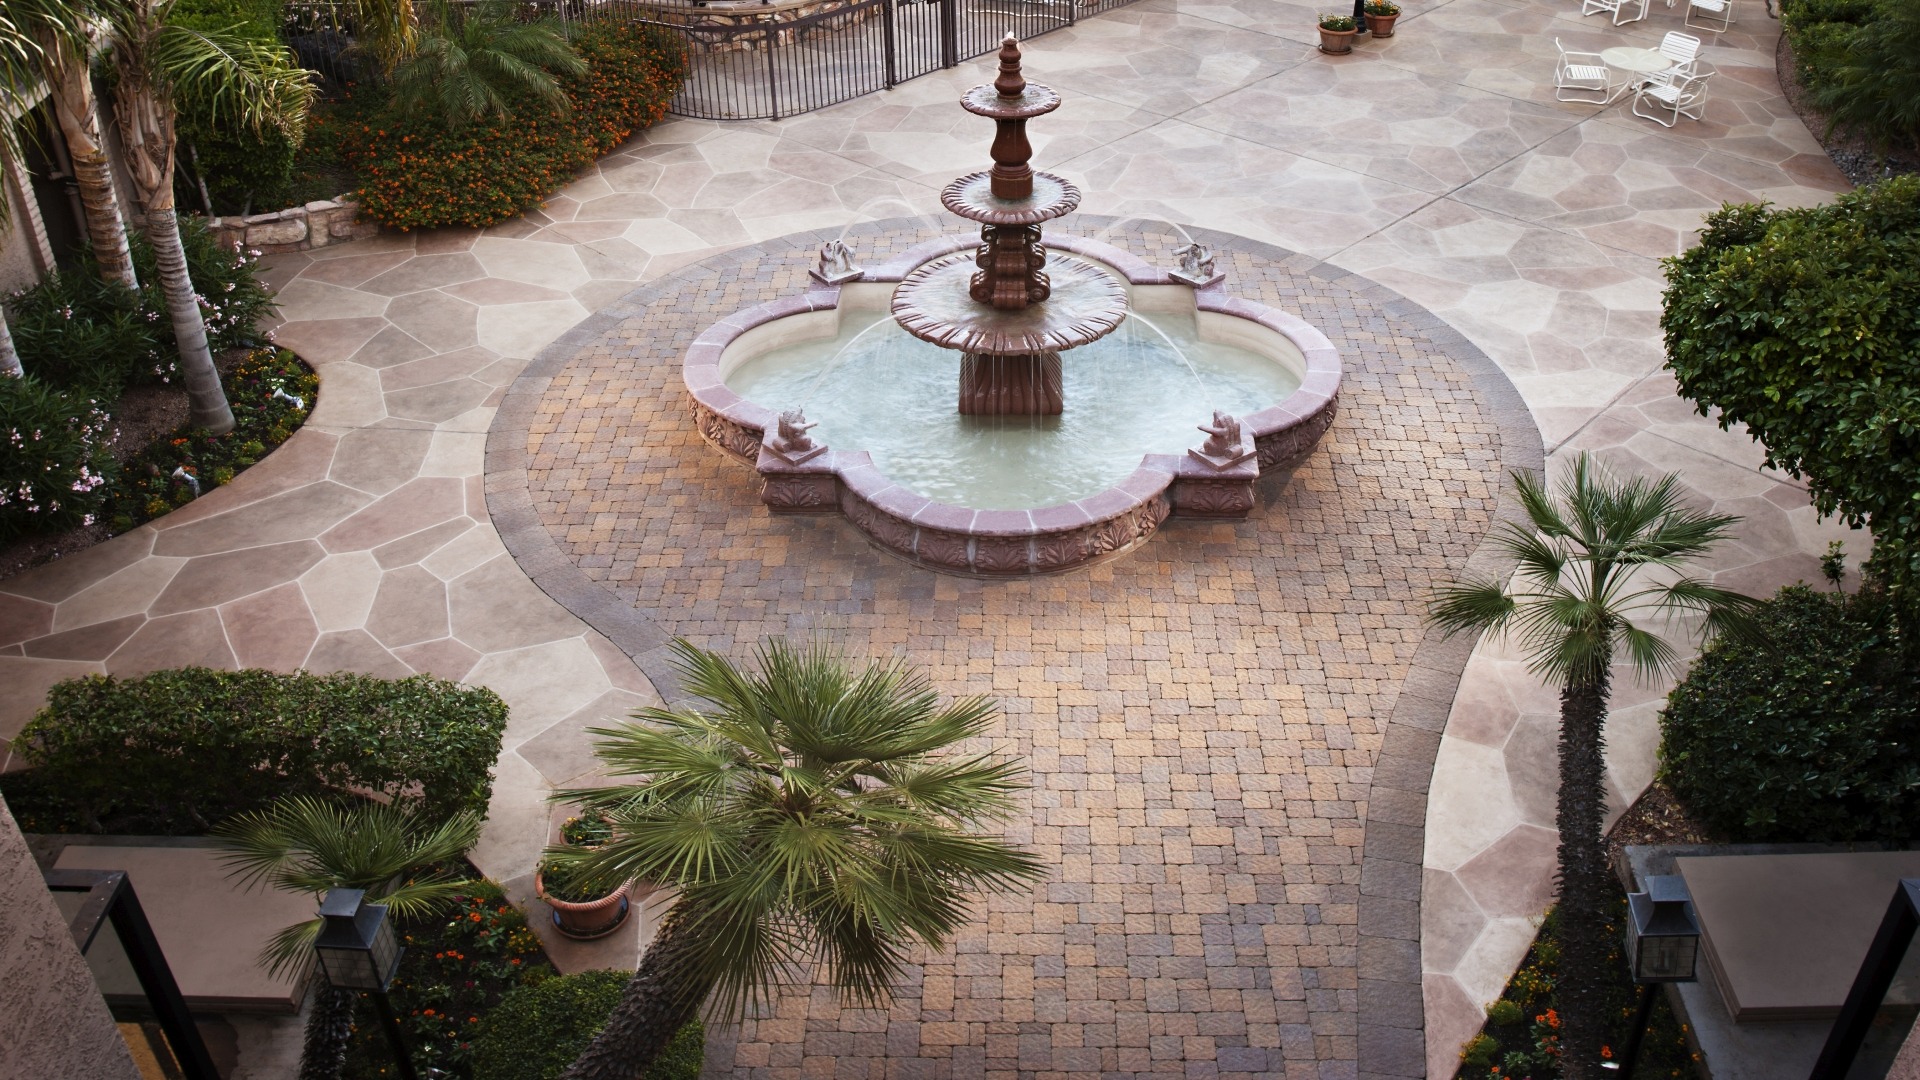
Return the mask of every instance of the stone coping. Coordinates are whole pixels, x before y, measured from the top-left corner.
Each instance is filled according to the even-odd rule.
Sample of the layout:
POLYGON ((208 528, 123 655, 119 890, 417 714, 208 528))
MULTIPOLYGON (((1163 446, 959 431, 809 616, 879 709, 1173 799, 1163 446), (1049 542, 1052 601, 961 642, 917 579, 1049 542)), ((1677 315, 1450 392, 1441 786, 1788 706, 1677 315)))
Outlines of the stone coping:
MULTIPOLYGON (((981 510, 934 501, 892 482, 864 451, 831 450, 800 463, 790 462, 767 443, 779 419, 770 409, 741 397, 724 384, 727 348, 751 330, 795 315, 838 309, 842 286, 817 283, 806 292, 746 308, 707 327, 686 351, 683 373, 698 426, 710 443, 768 478, 763 499, 774 512, 840 512, 887 551, 939 572, 997 576, 1065 572, 1113 557, 1143 543, 1171 516, 1238 519, 1253 509, 1253 483, 1263 471, 1290 467, 1315 446, 1337 412, 1341 371, 1338 353, 1325 334, 1293 314, 1231 295, 1223 280, 1191 290, 1196 310, 1247 320, 1279 335, 1299 351, 1304 365, 1300 387, 1283 401, 1240 417, 1244 463, 1212 463, 1190 455, 1145 454, 1138 469, 1109 489, 1079 500, 1031 509, 981 510)), ((1064 233, 1048 240, 1050 247, 1109 266, 1132 286, 1179 285, 1169 274, 1114 246, 1064 233)), ((899 258, 865 271, 859 282, 895 286, 923 268, 975 246, 971 237, 949 235, 912 249, 899 258)))
MULTIPOLYGON (((1428 793, 1439 742, 1474 639, 1426 629, 1386 725, 1370 778, 1361 853, 1357 932, 1354 1038, 1356 1080, 1413 1080, 1427 1075, 1420 954, 1422 866, 1428 793)), ((669 701, 685 700, 668 646, 671 636, 652 612, 631 605, 585 571, 563 550, 534 507, 528 477, 530 427, 536 407, 555 375, 625 320, 638 316, 669 289, 664 281, 640 286, 560 336, 536 357, 509 390, 487 434, 485 489, 488 513, 511 557, 545 593, 629 654, 669 701)), ((1440 345, 1466 370, 1500 433, 1503 468, 1540 470, 1545 464, 1541 433, 1516 388, 1492 359, 1439 316, 1377 282, 1333 264, 1241 236, 1193 227, 1187 237, 1221 251, 1240 250, 1289 265, 1379 305, 1398 327, 1440 345)), ((787 252, 802 259, 843 231, 822 228, 724 252, 674 273, 725 274, 758 252, 787 252)), ((1491 538, 1502 521, 1521 523, 1525 515, 1503 489, 1494 522, 1467 561, 1467 573, 1502 574, 1510 568, 1491 538)), ((972 239, 948 236, 921 244, 868 272, 904 273, 925 260, 973 245, 972 239)), ((844 232, 868 237, 911 225, 911 218, 862 223, 844 232)), ((1130 256, 1114 264, 1134 280, 1135 271, 1152 276, 1156 284, 1173 280, 1130 256)), ((1084 214, 1078 220, 1095 228, 1120 219, 1084 214)))

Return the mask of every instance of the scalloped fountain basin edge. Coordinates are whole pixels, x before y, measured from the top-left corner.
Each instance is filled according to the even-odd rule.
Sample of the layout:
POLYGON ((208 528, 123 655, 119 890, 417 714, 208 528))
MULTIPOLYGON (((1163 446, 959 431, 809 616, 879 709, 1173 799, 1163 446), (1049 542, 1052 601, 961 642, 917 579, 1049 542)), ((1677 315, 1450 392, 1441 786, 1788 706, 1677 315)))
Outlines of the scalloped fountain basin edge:
POLYGON ((1076 236, 1050 236, 1048 246, 1103 263, 1135 289, 1157 286, 1190 293, 1195 310, 1252 324, 1239 329, 1215 320, 1213 334, 1300 369, 1300 388, 1280 402, 1240 417, 1244 459, 1223 467, 1189 455, 1145 454, 1138 469, 1107 490, 1076 501, 1026 510, 979 510, 930 500, 888 479, 865 451, 831 448, 796 464, 766 446, 778 416, 726 387, 725 376, 746 359, 829 324, 777 328, 769 324, 800 316, 838 311, 844 290, 883 290, 886 294, 915 268, 933 259, 977 246, 974 236, 951 235, 922 244, 840 286, 815 284, 804 293, 744 309, 706 328, 689 347, 682 368, 698 429, 707 441, 764 477, 762 500, 774 513, 842 513, 874 542, 897 556, 939 572, 1000 577, 1067 571, 1113 557, 1143 543, 1170 517, 1238 520, 1254 509, 1254 483, 1263 471, 1289 468, 1312 450, 1335 417, 1341 374, 1337 351, 1320 331, 1292 314, 1230 295, 1220 282, 1192 289, 1121 249, 1076 236))

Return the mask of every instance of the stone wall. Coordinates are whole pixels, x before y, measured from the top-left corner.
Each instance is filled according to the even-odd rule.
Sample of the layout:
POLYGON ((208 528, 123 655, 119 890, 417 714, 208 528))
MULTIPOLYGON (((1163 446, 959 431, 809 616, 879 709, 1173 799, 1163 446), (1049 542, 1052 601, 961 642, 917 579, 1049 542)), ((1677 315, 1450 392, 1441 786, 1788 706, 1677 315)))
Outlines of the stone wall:
POLYGON ((266 253, 307 250, 370 236, 380 231, 377 224, 358 220, 359 206, 349 195, 341 195, 332 200, 310 202, 300 207, 242 217, 211 218, 208 223, 217 240, 224 246, 240 245, 266 253))
POLYGON ((6 972, 0 991, 0 1080, 43 1080, 54 1076, 93 1080, 140 1080, 140 1073, 117 1030, 85 960, 80 953, 4 800, 0 800, 0 972, 6 972))
POLYGON ((830 16, 855 5, 859 0, 784 0, 774 3, 760 3, 753 0, 716 0, 701 6, 671 4, 644 8, 651 20, 690 28, 689 47, 697 53, 715 54, 766 49, 770 43, 785 46, 796 44, 816 33, 833 34, 882 14, 886 8, 877 5, 859 9, 836 20, 830 16))

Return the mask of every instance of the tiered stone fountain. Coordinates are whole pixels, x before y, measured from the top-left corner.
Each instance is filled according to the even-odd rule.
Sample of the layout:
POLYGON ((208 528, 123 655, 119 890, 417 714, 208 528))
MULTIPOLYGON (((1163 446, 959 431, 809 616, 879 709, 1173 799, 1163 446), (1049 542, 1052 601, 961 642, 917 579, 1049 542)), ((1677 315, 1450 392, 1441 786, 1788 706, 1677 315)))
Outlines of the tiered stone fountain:
POLYGON ((1339 358, 1323 334, 1293 315, 1228 295, 1207 249, 1192 243, 1173 270, 1159 270, 1112 246, 1068 235, 1044 242, 1042 224, 1073 212, 1081 197, 1071 182, 1031 168, 1026 122, 1061 105, 1054 90, 1023 78, 1017 42, 1010 35, 1000 50, 998 78, 965 94, 962 106, 997 123, 991 169, 954 180, 941 195, 946 209, 981 226, 979 240, 951 236, 921 245, 883 267, 858 268, 841 240, 827 242, 807 293, 739 312, 703 332, 688 352, 684 375, 703 436, 763 476, 762 501, 775 513, 842 512, 874 541, 895 554, 940 571, 995 576, 1058 572, 1113 556, 1147 540, 1169 516, 1238 519, 1254 509, 1254 484, 1263 469, 1287 468, 1310 451, 1334 418, 1340 379, 1339 358), (942 349, 959 353, 957 415, 925 412, 942 349), (1130 343, 1114 332, 1132 319, 1147 328, 1130 343), (1208 435, 1196 448, 1178 438, 1194 426, 1208 435), (1229 401, 1253 406, 1240 414, 1220 406, 1229 401), (896 330, 875 322, 889 310, 896 330), (1124 473, 1129 447, 1139 467, 1124 473))

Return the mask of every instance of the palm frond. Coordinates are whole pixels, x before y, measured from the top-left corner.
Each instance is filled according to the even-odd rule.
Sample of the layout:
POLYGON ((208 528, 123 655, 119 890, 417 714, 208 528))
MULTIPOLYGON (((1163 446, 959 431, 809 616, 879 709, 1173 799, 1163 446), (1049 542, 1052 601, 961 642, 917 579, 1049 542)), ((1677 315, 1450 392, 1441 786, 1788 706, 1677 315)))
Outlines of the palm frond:
POLYGON ((146 55, 151 71, 172 96, 176 106, 191 102, 199 106, 213 123, 230 123, 258 133, 270 128, 284 132, 297 143, 303 136, 307 114, 316 93, 312 75, 299 67, 287 49, 242 36, 235 31, 197 30, 169 23, 153 34, 146 55))
POLYGON ((1500 581, 1484 580, 1439 586, 1428 604, 1428 618, 1448 636, 1464 632, 1503 631, 1519 608, 1517 600, 1500 581))

